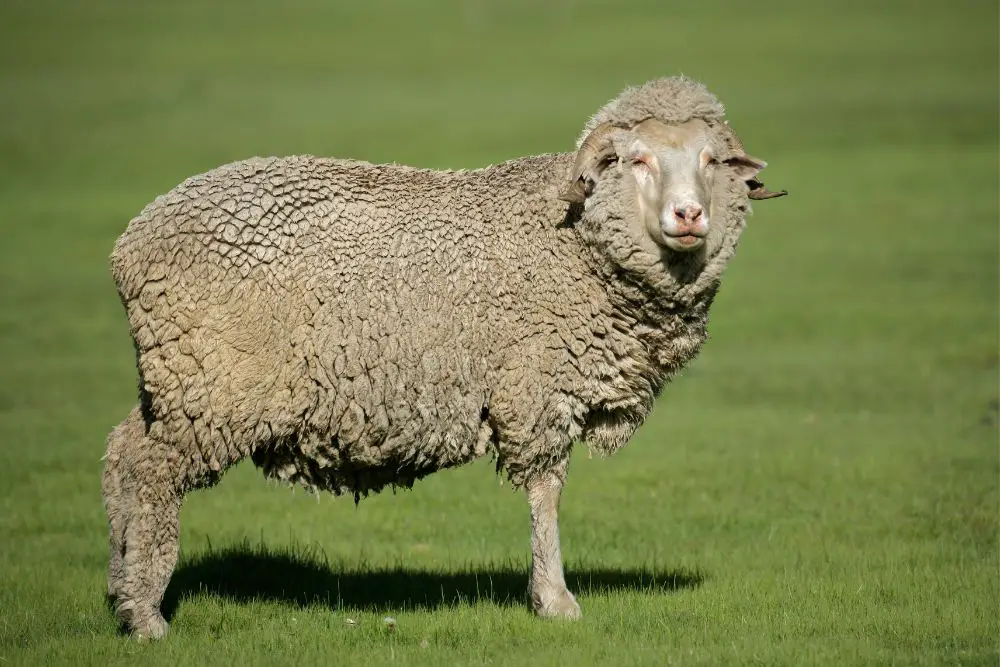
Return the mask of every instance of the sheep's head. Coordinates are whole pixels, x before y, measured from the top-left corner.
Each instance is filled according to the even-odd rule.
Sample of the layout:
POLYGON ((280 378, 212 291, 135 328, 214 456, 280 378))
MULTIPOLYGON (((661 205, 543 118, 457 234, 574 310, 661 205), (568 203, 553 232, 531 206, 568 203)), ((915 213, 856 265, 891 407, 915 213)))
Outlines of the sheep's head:
POLYGON ((712 227, 714 182, 720 178, 732 178, 747 182, 752 198, 771 198, 785 193, 769 193, 755 178, 766 163, 745 153, 737 138, 724 126, 723 134, 716 133, 706 120, 695 118, 682 123, 665 123, 655 119, 647 119, 629 127, 623 127, 607 122, 596 127, 582 142, 578 151, 568 186, 560 196, 566 201, 585 204, 608 169, 617 169, 629 195, 634 192, 635 221, 658 247, 686 254, 704 247, 712 227), (724 146, 723 138, 731 136, 730 146, 724 146))

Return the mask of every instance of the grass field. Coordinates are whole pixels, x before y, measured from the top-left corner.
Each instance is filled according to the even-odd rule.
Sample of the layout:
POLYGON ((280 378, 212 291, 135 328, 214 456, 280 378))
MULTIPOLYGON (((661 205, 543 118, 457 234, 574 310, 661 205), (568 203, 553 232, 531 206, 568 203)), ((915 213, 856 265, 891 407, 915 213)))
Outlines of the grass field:
POLYGON ((998 444, 998 10, 996 2, 699 3, 494 0, 243 3, 7 0, 0 5, 0 665, 210 664, 269 665, 997 664, 1000 654, 1000 473, 998 444), (528 516, 524 497, 499 484, 489 461, 433 477, 411 491, 362 501, 308 496, 266 484, 252 467, 238 467, 215 489, 190 496, 182 514, 182 559, 166 599, 172 634, 161 644, 139 644, 120 637, 104 599, 107 530, 99 490, 104 438, 135 401, 134 357, 106 261, 115 238, 144 204, 188 176, 249 155, 312 153, 439 167, 474 167, 524 154, 568 150, 585 119, 624 85, 679 71, 704 81, 721 97, 750 152, 769 161, 765 183, 793 194, 759 204, 712 313, 711 340, 696 363, 665 391, 653 415, 625 451, 606 462, 577 454, 562 505, 563 551, 586 618, 577 623, 541 622, 527 612, 528 516))

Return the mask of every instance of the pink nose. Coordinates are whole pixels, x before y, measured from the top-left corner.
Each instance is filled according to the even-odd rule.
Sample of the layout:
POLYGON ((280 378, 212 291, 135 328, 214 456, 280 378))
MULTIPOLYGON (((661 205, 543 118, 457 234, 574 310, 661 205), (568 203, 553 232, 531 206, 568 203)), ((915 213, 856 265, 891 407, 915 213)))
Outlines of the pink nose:
POLYGON ((686 206, 679 206, 674 208, 674 214, 678 221, 690 224, 699 221, 702 215, 703 211, 702 207, 696 204, 690 204, 686 206))

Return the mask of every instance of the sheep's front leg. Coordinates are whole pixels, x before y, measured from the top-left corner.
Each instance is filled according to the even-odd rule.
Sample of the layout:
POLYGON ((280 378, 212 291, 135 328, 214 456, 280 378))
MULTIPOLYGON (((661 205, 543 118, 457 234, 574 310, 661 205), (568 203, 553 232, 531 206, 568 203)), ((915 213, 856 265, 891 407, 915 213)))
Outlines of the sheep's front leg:
POLYGON ((530 478, 526 485, 532 520, 532 564, 530 584, 530 600, 535 611, 540 617, 578 619, 581 615, 580 607, 566 586, 560 549, 558 525, 558 509, 564 478, 552 472, 545 472, 530 478))

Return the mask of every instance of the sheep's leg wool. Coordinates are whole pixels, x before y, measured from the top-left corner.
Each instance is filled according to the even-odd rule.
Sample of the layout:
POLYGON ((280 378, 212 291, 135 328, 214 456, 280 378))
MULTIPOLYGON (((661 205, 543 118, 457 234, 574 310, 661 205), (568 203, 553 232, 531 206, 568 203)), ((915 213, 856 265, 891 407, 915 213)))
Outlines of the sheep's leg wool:
POLYGON ((162 599, 177 559, 179 541, 179 518, 182 496, 172 461, 172 447, 151 440, 147 434, 140 411, 137 407, 109 436, 105 467, 103 489, 111 530, 108 593, 116 599, 115 611, 118 617, 137 637, 155 639, 164 637, 168 627, 159 610, 162 599))

